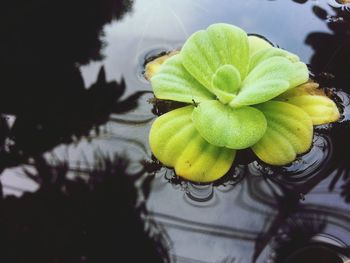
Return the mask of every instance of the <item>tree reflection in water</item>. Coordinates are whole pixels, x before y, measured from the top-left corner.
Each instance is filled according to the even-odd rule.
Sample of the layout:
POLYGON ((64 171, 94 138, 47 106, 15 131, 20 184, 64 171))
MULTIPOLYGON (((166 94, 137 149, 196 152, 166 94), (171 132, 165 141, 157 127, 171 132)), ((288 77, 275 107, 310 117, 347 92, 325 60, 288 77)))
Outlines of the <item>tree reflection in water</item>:
MULTIPOLYGON (((311 61, 311 67, 316 79, 324 86, 343 90, 349 93, 350 76, 348 73, 348 64, 350 60, 350 52, 349 48, 350 42, 350 11, 348 7, 342 6, 332 7, 333 14, 320 7, 315 6, 313 10, 316 16, 326 22, 331 32, 314 32, 308 35, 305 42, 313 48, 314 52, 311 61)), ((335 150, 334 154, 331 161, 332 165, 330 172, 335 171, 334 177, 329 186, 329 190, 333 191, 337 183, 341 178, 343 182, 341 194, 346 202, 349 202, 350 190, 349 176, 350 174, 350 165, 347 157, 350 147, 350 139, 349 135, 350 129, 350 118, 348 110, 343 109, 344 119, 332 127, 331 134, 335 150)), ((345 105, 349 106, 349 97, 344 96, 340 98, 335 97, 335 99, 342 100, 345 105)))
POLYGON ((39 183, 39 189, 33 193, 26 193, 21 197, 4 197, 0 186, 0 243, 1 247, 0 262, 117 262, 126 259, 130 262, 137 262, 141 257, 144 262, 169 262, 162 230, 148 219, 144 204, 137 204, 137 194, 132 178, 136 180, 141 174, 131 175, 125 172, 129 162, 125 159, 102 159, 100 163, 103 169, 96 168, 88 172, 87 181, 77 178, 71 180, 66 177, 70 169, 66 163, 56 166, 49 165, 41 155, 59 144, 71 142, 73 137, 80 137, 88 134, 94 127, 98 133, 98 127, 109 119, 110 113, 122 113, 137 107, 138 99, 144 92, 137 92, 122 100, 126 87, 124 81, 107 81, 103 66, 100 70, 95 83, 89 87, 85 86, 80 69, 81 65, 103 59, 103 27, 114 20, 122 18, 125 13, 132 10, 133 1, 127 0, 58 1, 54 2, 36 0, 32 1, 7 1, 2 4, 0 11, 0 32, 2 39, 0 46, 0 70, 1 74, 0 119, 0 170, 23 163, 27 163, 30 156, 34 161, 37 173, 27 172, 27 176, 39 183), (16 116, 13 126, 6 119, 8 115, 16 116), (145 232, 145 221, 149 228, 145 232))
MULTIPOLYGON (((0 63, 1 81, 0 112, 15 115, 16 119, 11 131, 6 134, 14 142, 9 149, 0 151, 1 156, 0 169, 16 165, 24 161, 31 155, 36 155, 48 150, 61 143, 66 143, 71 141, 72 136, 81 136, 87 134, 92 128, 105 123, 112 112, 124 112, 132 109, 137 106, 137 100, 143 93, 139 92, 121 101, 121 97, 125 91, 125 82, 107 81, 102 67, 97 80, 90 88, 85 86, 80 70, 80 66, 103 58, 103 27, 114 20, 122 18, 125 13, 131 11, 133 1, 125 1, 117 0, 60 2, 50 3, 40 0, 30 2, 14 1, 9 1, 3 4, 0 13, 0 31, 2 38, 0 45, 0 63)), ((2 123, 0 128, 6 133, 6 124, 2 123)), ((2 136, 0 140, 4 143, 2 136)))
POLYGON ((168 243, 161 228, 150 220, 146 220, 147 232, 144 230, 147 213, 143 202, 137 205, 137 193, 134 187, 135 180, 139 180, 145 171, 141 171, 137 174, 129 174, 126 170, 128 166, 128 160, 124 158, 101 158, 96 168, 87 173, 86 181, 78 177, 74 179, 67 179, 69 169, 66 163, 56 166, 51 166, 43 158, 39 157, 35 161, 36 173, 26 172, 30 177, 41 183, 39 190, 33 193, 26 193, 21 197, 4 197, 0 199, 0 242, 2 249, 0 256, 1 262, 98 262, 118 262, 122 259, 126 259, 130 262, 139 262, 139 258, 146 262, 170 262, 167 255, 168 243))

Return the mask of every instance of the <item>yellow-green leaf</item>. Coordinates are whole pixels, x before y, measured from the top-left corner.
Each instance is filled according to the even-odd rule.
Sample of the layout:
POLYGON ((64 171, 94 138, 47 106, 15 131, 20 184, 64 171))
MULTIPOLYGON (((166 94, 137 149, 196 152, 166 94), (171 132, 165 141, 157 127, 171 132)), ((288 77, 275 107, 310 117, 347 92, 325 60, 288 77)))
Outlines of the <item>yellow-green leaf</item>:
POLYGON ((302 95, 304 96, 299 96, 290 98, 285 100, 286 102, 290 103, 299 107, 309 114, 311 118, 314 125, 319 125, 337 121, 340 117, 339 111, 336 105, 330 98, 323 96, 302 95))
POLYGON ((309 114, 311 118, 314 125, 319 125, 337 121, 340 117, 339 111, 334 101, 327 97, 325 93, 320 89, 318 89, 318 84, 312 82, 299 86, 286 92, 282 94, 276 99, 290 103, 299 107, 309 114))
POLYGON ((277 101, 271 101, 255 106, 265 115, 267 122, 267 128, 266 132, 259 142, 254 145, 252 149, 257 156, 266 163, 273 165, 285 165, 295 160, 296 156, 309 150, 312 142, 313 132, 313 128, 311 119, 307 113, 298 107, 288 103, 277 101))
POLYGON ((149 141, 152 152, 156 158, 162 162, 166 166, 174 168, 177 175, 194 182, 209 182, 214 181, 225 175, 232 165, 235 157, 235 150, 228 149, 223 147, 218 147, 210 144, 202 138, 192 123, 191 117, 194 107, 192 106, 188 106, 171 111, 165 114, 156 119, 152 126, 149 136, 149 141))
POLYGON ((282 100, 292 97, 306 95, 315 95, 326 96, 326 95, 322 89, 319 89, 319 84, 318 84, 314 82, 310 81, 291 89, 290 89, 277 97, 276 98, 276 99, 284 101, 282 100))
POLYGON ((146 64, 145 69, 144 75, 147 80, 149 80, 158 72, 160 67, 166 60, 175 55, 179 53, 179 51, 172 51, 151 61, 146 64))

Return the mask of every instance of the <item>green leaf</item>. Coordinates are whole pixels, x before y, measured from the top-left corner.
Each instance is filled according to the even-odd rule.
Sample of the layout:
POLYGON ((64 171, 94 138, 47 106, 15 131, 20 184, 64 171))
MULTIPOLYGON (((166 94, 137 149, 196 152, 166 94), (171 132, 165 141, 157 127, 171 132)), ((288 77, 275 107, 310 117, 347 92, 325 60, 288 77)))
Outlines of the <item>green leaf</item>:
POLYGON ((197 102, 199 102, 215 98, 216 97, 212 94, 189 74, 183 66, 179 55, 174 55, 174 56, 166 60, 164 64, 160 66, 159 71, 151 78, 151 82, 154 93, 157 98, 162 99, 177 101, 181 102, 190 103, 194 100, 197 102))
POLYGON ((318 84, 310 82, 297 87, 286 92, 282 94, 278 97, 276 99, 292 104, 299 107, 309 114, 311 118, 314 125, 319 125, 328 123, 336 121, 340 119, 340 114, 337 106, 334 101, 327 97, 325 93, 320 89, 318 89, 318 84))
POLYGON ((200 83, 210 90, 212 90, 211 84, 213 76, 220 66, 228 64, 235 66, 239 72, 242 79, 246 76, 249 62, 249 48, 247 34, 240 28, 227 24, 215 24, 210 26, 206 31, 202 30, 195 33, 187 40, 181 50, 182 61, 184 66, 190 74, 196 78, 200 83))
POLYGON ((265 40, 261 37, 253 35, 249 35, 248 38, 249 45, 250 57, 251 57, 257 52, 264 49, 272 47, 272 46, 269 42, 265 40))
POLYGON ((149 141, 152 152, 157 159, 161 161, 164 165, 174 168, 177 175, 194 182, 209 182, 214 181, 226 174, 232 165, 236 154, 235 150, 215 146, 210 144, 202 138, 192 123, 191 117, 194 107, 192 106, 187 106, 167 113, 156 119, 152 126, 149 136, 149 141))
POLYGON ((308 71, 306 65, 300 62, 294 63, 286 58, 277 56, 269 58, 259 63, 248 75, 243 83, 240 91, 238 94, 230 104, 230 106, 235 107, 258 104, 270 100, 284 92, 290 88, 305 82, 308 80, 308 71))
POLYGON ((258 51, 250 60, 249 72, 262 62, 263 62, 270 58, 277 57, 282 57, 288 59, 291 63, 293 69, 289 72, 287 80, 289 81, 289 89, 293 88, 299 85, 304 83, 308 80, 309 76, 308 68, 305 63, 301 62, 298 56, 292 53, 279 48, 272 47, 258 51))
POLYGON ((290 75, 289 76, 289 82, 290 84, 289 89, 291 89, 300 85, 307 82, 309 79, 309 72, 307 67, 305 63, 301 62, 297 62, 293 63, 294 68, 290 75))
POLYGON ((237 109, 233 109, 224 105, 218 101, 212 100, 214 101, 206 101, 199 104, 194 110, 192 116, 193 123, 201 136, 211 144, 221 147, 225 147, 233 149, 244 149, 249 147, 256 143, 263 135, 266 129, 266 120, 263 114, 258 110, 251 107, 242 107, 237 109))
POLYGON ((262 49, 255 53, 251 58, 249 68, 249 72, 253 69, 259 64, 265 60, 274 57, 282 57, 286 58, 292 62, 296 63, 300 60, 298 56, 294 54, 279 48, 271 47, 263 49, 262 49))
POLYGON ((236 98, 229 104, 234 107, 236 106, 251 105, 261 103, 269 100, 277 96, 285 91, 289 88, 288 75, 293 69, 290 62, 286 59, 281 57, 273 57, 262 62, 252 70, 244 81, 240 91, 236 98))
POLYGON ((271 101, 254 107, 258 108, 265 115, 267 122, 267 128, 266 132, 259 142, 254 145, 252 149, 259 158, 266 163, 273 165, 285 165, 295 160, 297 154, 300 154, 308 151, 311 146, 313 134, 312 120, 307 113, 298 107, 288 103, 276 101, 271 101))
POLYGON ((224 65, 219 68, 216 72, 213 77, 212 84, 214 93, 222 103, 226 104, 232 100, 235 96, 239 89, 241 82, 241 80, 240 75, 238 71, 234 66, 230 65, 224 65))

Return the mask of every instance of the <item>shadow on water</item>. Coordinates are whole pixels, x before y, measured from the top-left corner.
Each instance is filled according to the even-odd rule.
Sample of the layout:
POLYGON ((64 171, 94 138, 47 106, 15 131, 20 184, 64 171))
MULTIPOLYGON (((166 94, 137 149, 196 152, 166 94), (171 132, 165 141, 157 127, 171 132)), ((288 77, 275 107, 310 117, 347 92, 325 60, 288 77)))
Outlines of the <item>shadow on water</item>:
POLYGON ((16 116, 15 122, 11 128, 2 119, 1 126, 1 141, 4 146, 0 151, 1 158, 0 169, 12 166, 24 161, 29 155, 36 155, 48 150, 61 143, 70 142, 73 135, 78 137, 87 134, 92 128, 105 123, 112 112, 121 113, 132 109, 137 106, 137 100, 144 92, 134 93, 124 100, 120 100, 125 91, 125 84, 123 80, 119 82, 106 80, 104 69, 102 67, 95 83, 89 87, 85 86, 80 70, 80 66, 103 58, 103 48, 105 44, 103 40, 103 26, 117 19, 122 18, 125 13, 132 10, 132 1, 107 0, 99 1, 82 1, 49 3, 45 1, 38 0, 29 2, 15 1, 10 1, 3 4, 0 11, 0 32, 2 39, 0 46, 0 73, 2 77, 0 83, 1 88, 0 113, 16 116), (5 137, 10 138, 10 143, 5 144, 5 137))
MULTIPOLYGON (((143 175, 144 171, 131 175, 126 172, 128 161, 124 158, 101 158, 97 166, 87 174, 86 181, 80 177, 73 179, 66 178, 70 168, 65 163, 55 166, 50 166, 42 157, 36 158, 35 173, 26 171, 27 175, 41 184, 40 189, 33 193, 27 193, 20 197, 8 197, 0 199, 0 241, 1 247, 0 262, 78 262, 118 262, 122 259, 126 259, 130 262, 137 262, 141 259, 145 262, 169 262, 166 250, 168 244, 161 229, 153 222, 147 219, 147 212, 143 202, 139 203, 137 199, 137 193, 133 183, 143 175), (148 230, 145 233, 145 222, 148 230)), ((150 183, 145 180, 144 184, 150 183)))

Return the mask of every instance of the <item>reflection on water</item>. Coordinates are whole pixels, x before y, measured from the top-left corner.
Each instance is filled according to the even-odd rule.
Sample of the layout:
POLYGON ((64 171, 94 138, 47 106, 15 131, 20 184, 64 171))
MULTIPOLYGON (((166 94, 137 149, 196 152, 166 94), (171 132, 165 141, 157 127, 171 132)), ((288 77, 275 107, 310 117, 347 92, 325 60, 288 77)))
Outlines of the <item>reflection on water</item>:
POLYGON ((349 83, 350 77, 346 68, 350 54, 348 47, 350 43, 350 13, 347 7, 332 3, 331 9, 329 10, 318 8, 319 12, 315 12, 316 16, 325 21, 327 25, 328 29, 326 32, 322 31, 315 31, 309 33, 305 40, 306 44, 312 47, 313 51, 313 55, 311 59, 311 68, 314 73, 317 80, 322 84, 340 88, 346 91, 350 91, 346 84, 349 83))
POLYGON ((109 0, 71 3, 70 9, 58 2, 56 8, 49 8, 46 2, 38 0, 18 7, 13 1, 2 8, 0 30, 5 40, 0 43, 2 52, 0 64, 2 75, 1 117, 0 122, 0 164, 3 171, 0 182, 4 185, 1 193, 0 206, 5 215, 0 218, 0 235, 8 253, 3 254, 3 262, 25 262, 24 257, 42 259, 46 262, 98 262, 115 259, 116 244, 123 240, 123 247, 118 250, 133 262, 139 250, 149 262, 167 262, 168 256, 178 262, 296 262, 302 262, 304 256, 321 256, 337 262, 340 256, 349 256, 350 236, 349 198, 350 194, 350 168, 348 159, 350 123, 349 75, 348 71, 350 58, 349 47, 350 19, 348 7, 335 1, 280 1, 240 0, 200 1, 150 0, 125 1, 109 0), (338 123, 317 128, 312 150, 290 165, 278 169, 256 162, 250 151, 244 151, 237 157, 236 164, 225 177, 212 185, 197 185, 182 180, 175 176, 172 170, 163 167, 152 158, 148 143, 148 132, 155 116, 166 112, 171 105, 153 99, 150 85, 142 76, 145 61, 151 56, 179 48, 191 33, 218 21, 235 24, 254 34, 260 34, 281 47, 300 55, 301 59, 308 63, 315 79, 333 95, 342 109, 343 119, 338 123), (20 197, 7 197, 11 194, 21 196, 23 190, 33 191, 20 197), (117 154, 125 157, 123 162, 112 159, 117 154), (56 251, 72 252, 70 257, 56 251), (23 255, 10 252, 24 250, 23 255), (131 246, 135 252, 127 254, 131 246), (139 189, 136 195, 133 184, 139 189), (35 250, 42 254, 31 254, 35 250), (8 118, 15 119, 14 125, 8 118))
POLYGON ((2 168, 23 162, 31 155, 39 154, 59 144, 70 142, 72 135, 79 136, 88 134, 91 128, 106 122, 111 111, 119 112, 129 110, 136 106, 137 94, 133 97, 116 105, 116 101, 125 93, 125 82, 107 81, 103 67, 91 77, 95 79, 89 86, 85 85, 80 70, 80 65, 86 64, 92 61, 101 60, 103 56, 102 48, 104 44, 101 37, 104 25, 116 19, 121 19, 125 13, 131 10, 132 1, 118 1, 114 0, 94 1, 76 1, 68 7, 62 3, 56 3, 53 9, 46 1, 37 0, 26 4, 21 4, 13 1, 5 4, 1 9, 1 18, 0 32, 3 37, 0 44, 1 54, 0 64, 2 95, 0 101, 2 113, 10 114, 16 117, 8 137, 15 142, 8 151, 1 151, 2 168))
MULTIPOLYGON (((143 173, 136 175, 127 175, 128 160, 120 158, 101 158, 98 166, 86 173, 86 181, 81 177, 69 179, 67 175, 70 170, 66 162, 54 166, 50 165, 42 158, 36 158, 35 172, 25 170, 25 175, 40 183, 40 187, 35 193, 28 193, 19 198, 13 197, 8 197, 0 199, 0 207, 1 211, 0 226, 2 250, 0 257, 0 262, 117 262, 122 258, 136 263, 140 257, 147 262, 169 262, 166 249, 167 243, 160 228, 149 219, 143 203, 137 202, 136 190, 133 185, 135 180, 140 179, 143 173), (143 230, 146 222, 147 231, 143 230)), ((143 187, 147 189, 147 182, 143 181, 143 187)))
POLYGON ((294 188, 296 184, 302 185, 301 184, 305 185, 305 182, 320 173, 323 173, 327 166, 332 155, 333 147, 329 137, 325 135, 321 135, 316 133, 313 140, 313 145, 309 152, 303 155, 298 157, 294 162, 287 166, 281 167, 266 166, 266 165, 255 162, 251 163, 251 169, 255 169, 254 173, 259 173, 262 175, 271 177, 272 180, 279 181, 286 185, 293 185, 294 188))

